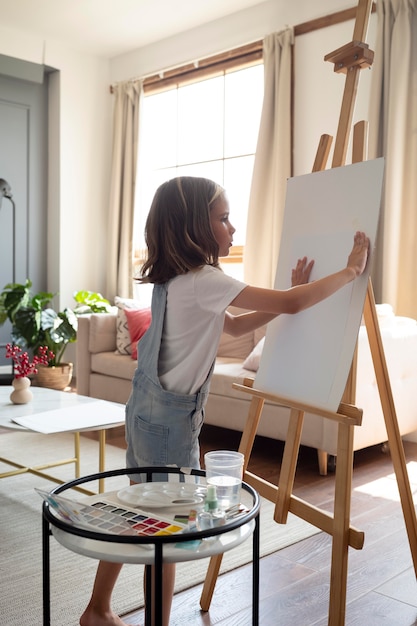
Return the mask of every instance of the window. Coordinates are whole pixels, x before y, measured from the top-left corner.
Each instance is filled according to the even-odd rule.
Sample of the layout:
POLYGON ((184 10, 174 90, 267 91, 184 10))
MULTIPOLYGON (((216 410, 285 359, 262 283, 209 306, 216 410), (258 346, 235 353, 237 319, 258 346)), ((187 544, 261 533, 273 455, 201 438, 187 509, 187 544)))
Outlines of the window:
POLYGON ((203 176, 214 180, 226 188, 231 208, 231 222, 236 227, 233 246, 226 271, 243 278, 242 256, 246 232, 246 220, 253 165, 263 97, 263 60, 258 60, 256 64, 236 69, 225 69, 216 75, 171 88, 162 92, 145 95, 143 109, 141 113, 141 127, 134 228, 136 257, 139 264, 144 243, 143 234, 147 214, 156 188, 164 181, 179 175, 203 176))

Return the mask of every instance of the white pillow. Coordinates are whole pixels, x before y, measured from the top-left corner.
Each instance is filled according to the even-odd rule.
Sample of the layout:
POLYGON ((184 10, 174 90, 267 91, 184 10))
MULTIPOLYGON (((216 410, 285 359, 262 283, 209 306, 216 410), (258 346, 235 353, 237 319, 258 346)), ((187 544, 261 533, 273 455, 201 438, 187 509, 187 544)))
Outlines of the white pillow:
POLYGON ((126 309, 135 310, 142 308, 139 303, 139 302, 133 299, 124 298, 117 296, 114 299, 114 303, 117 308, 117 329, 116 340, 117 352, 123 355, 132 355, 131 340, 127 320, 124 310, 126 309))
POLYGON ((385 304, 376 304, 375 306, 377 314, 379 326, 390 326, 394 322, 395 318, 394 312, 392 306, 384 303, 385 304))
POLYGON ((243 364, 243 368, 249 370, 254 371, 258 371, 261 356, 265 340, 264 336, 256 345, 248 356, 245 360, 243 364))

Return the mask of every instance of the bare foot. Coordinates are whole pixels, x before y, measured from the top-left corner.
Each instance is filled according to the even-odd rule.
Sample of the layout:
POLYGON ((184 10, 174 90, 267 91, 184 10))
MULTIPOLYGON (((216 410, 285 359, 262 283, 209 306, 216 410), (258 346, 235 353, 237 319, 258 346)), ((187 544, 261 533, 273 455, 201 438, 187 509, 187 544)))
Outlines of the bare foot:
POLYGON ((111 611, 104 614, 99 614, 91 608, 87 607, 80 619, 80 626, 129 626, 121 620, 121 618, 111 611))

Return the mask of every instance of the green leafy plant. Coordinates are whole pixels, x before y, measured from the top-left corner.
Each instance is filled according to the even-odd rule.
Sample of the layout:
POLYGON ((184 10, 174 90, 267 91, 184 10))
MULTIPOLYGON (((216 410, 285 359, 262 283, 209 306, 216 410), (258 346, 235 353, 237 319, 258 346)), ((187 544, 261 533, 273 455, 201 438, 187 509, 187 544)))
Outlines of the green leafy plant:
POLYGON ((31 293, 32 283, 28 278, 24 284, 10 283, 5 286, 0 294, 0 326, 8 320, 12 323, 11 337, 14 344, 24 349, 30 349, 35 356, 41 346, 45 346, 56 355, 49 363, 49 367, 61 364, 64 351, 68 344, 76 341, 78 326, 77 315, 94 312, 108 312, 111 307, 109 302, 100 294, 88 291, 81 291, 74 294, 76 305, 75 309, 65 308, 59 313, 49 306, 56 294, 47 292, 31 293))
POLYGON ((111 310, 111 303, 99 293, 83 290, 75 293, 74 297, 76 304, 74 311, 76 315, 79 315, 91 313, 109 313, 111 310))

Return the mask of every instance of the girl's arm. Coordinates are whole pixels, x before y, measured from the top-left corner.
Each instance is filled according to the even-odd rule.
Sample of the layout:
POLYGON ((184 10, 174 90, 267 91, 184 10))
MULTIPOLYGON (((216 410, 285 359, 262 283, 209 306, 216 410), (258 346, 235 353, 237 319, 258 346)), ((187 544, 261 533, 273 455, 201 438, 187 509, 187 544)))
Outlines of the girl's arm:
POLYGON ((242 308, 251 310, 254 312, 233 317, 227 312, 225 322, 225 332, 236 336, 252 330, 270 321, 276 316, 282 313, 293 314, 315 305, 328 297, 362 274, 366 266, 369 250, 369 240, 363 232, 356 232, 354 239, 354 244, 348 259, 346 268, 328 276, 308 284, 301 284, 286 290, 278 290, 258 288, 249 286, 242 290, 231 304, 242 308))
POLYGON ((276 314, 266 313, 258 311, 253 311, 237 315, 233 315, 227 311, 226 312, 223 331, 229 335, 237 337, 252 331, 269 322, 277 316, 276 314))
MULTIPOLYGON (((233 315, 226 310, 224 326, 224 332, 233 336, 238 336, 252 331, 269 322, 277 316, 275 313, 265 313, 261 311, 253 311, 244 313, 237 315, 233 315)), ((313 260, 308 262, 307 257, 298 260, 296 267, 292 270, 291 283, 292 287, 303 284, 308 283, 314 262, 313 260)))

